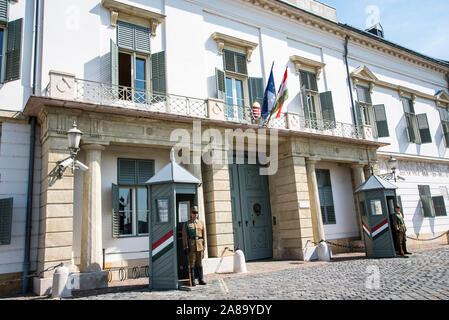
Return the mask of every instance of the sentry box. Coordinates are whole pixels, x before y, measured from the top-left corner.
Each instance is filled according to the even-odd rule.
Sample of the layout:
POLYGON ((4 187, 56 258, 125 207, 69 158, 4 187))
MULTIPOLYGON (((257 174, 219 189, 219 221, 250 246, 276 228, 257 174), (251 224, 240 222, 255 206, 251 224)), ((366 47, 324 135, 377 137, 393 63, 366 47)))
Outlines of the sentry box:
POLYGON ((359 187, 356 191, 362 224, 363 234, 365 245, 366 256, 372 258, 388 258, 396 256, 395 248, 393 240, 393 230, 391 222, 391 216, 394 212, 394 205, 397 201, 396 194, 396 186, 381 178, 372 173, 369 179, 359 187))
POLYGON ((172 148, 171 155, 171 161, 162 169, 146 182, 149 188, 150 194, 150 203, 149 207, 151 211, 149 240, 149 257, 150 279, 149 284, 150 290, 157 289, 178 289, 179 280, 188 279, 187 260, 183 251, 182 238, 182 228, 184 224, 190 217, 190 207, 194 205, 198 205, 198 187, 202 182, 181 166, 174 161, 174 151, 172 148))

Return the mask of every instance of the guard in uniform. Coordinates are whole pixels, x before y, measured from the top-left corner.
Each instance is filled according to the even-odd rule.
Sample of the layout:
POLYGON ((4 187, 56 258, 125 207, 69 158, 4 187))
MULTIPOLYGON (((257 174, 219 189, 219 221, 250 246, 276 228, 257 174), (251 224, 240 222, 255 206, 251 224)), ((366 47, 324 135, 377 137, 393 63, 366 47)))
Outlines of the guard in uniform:
POLYGON ((398 250, 400 255, 403 256, 406 254, 411 254, 411 253, 407 251, 406 244, 406 228, 402 213, 401 212, 399 205, 395 205, 394 209, 394 213, 392 215, 392 222, 395 233, 396 246, 398 250))
POLYGON ((192 282, 192 286, 195 286, 195 275, 197 275, 199 279, 199 284, 204 285, 206 284, 203 279, 203 273, 202 260, 204 257, 204 252, 206 245, 206 237, 205 230, 203 222, 198 220, 198 206, 192 206, 190 213, 190 219, 184 225, 182 232, 183 247, 186 255, 191 275, 192 282))

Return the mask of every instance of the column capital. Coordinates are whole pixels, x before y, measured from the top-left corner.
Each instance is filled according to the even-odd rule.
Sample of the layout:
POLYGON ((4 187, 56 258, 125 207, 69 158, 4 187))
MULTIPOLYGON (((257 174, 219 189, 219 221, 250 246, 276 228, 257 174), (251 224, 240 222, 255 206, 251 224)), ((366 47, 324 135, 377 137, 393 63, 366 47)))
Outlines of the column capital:
POLYGON ((307 164, 315 164, 321 160, 320 158, 316 157, 308 157, 308 159, 307 157, 305 161, 306 163, 307 164))
POLYGON ((82 144, 81 147, 82 150, 96 150, 101 151, 105 150, 105 146, 100 144, 82 144))
POLYGON ((368 165, 365 163, 352 163, 351 165, 350 163, 350 168, 355 169, 362 169, 366 166, 368 165))

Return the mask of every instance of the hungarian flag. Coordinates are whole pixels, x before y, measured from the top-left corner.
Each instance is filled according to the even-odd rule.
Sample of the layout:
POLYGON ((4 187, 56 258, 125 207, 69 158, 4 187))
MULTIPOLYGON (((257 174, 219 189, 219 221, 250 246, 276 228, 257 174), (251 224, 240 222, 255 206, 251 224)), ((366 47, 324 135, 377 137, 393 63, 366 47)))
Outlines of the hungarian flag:
POLYGON ((288 96, 287 80, 288 72, 287 74, 288 67, 286 67, 282 83, 281 84, 278 93, 276 102, 272 112, 270 116, 276 112, 277 112, 277 114, 275 118, 280 118, 281 113, 284 102, 287 100, 288 96))

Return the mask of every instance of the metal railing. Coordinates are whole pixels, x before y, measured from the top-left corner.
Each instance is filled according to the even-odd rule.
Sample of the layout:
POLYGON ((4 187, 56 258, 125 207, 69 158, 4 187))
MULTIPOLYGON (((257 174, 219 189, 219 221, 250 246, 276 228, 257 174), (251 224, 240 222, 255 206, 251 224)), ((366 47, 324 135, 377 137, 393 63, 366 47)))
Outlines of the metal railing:
POLYGON ((153 111, 173 114, 194 116, 203 118, 207 118, 207 105, 206 100, 170 94, 158 94, 147 90, 143 90, 122 86, 107 84, 98 82, 79 79, 75 79, 76 88, 75 91, 75 100, 89 102, 112 105, 132 109, 147 111, 153 111))
MULTIPOLYGON (((203 118, 209 118, 208 109, 208 100, 189 97, 171 94, 159 94, 147 90, 143 90, 122 86, 75 78, 75 100, 79 101, 110 105, 135 110, 150 111, 203 118)), ((362 138, 361 130, 353 124, 317 119, 308 118, 295 114, 290 120, 285 112, 277 119, 273 116, 268 125, 269 128, 281 129, 348 138, 358 139, 362 138)), ((253 116, 253 111, 251 107, 242 105, 233 105, 223 102, 223 106, 224 120, 234 122, 251 125, 266 126, 266 121, 260 120, 255 120, 253 116)), ((51 94, 47 89, 47 96, 51 94)))

